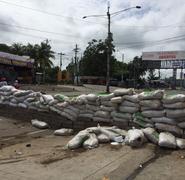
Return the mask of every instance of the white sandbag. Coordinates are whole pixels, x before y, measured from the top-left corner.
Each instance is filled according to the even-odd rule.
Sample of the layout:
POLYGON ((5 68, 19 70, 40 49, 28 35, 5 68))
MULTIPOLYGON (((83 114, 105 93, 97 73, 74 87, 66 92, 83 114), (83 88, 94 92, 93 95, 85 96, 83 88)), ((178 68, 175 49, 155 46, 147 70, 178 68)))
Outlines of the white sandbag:
POLYGON ((98 98, 98 96, 94 94, 88 94, 86 97, 88 101, 96 101, 98 98))
POLYGON ((158 144, 159 140, 159 133, 153 128, 147 127, 149 128, 146 128, 142 130, 146 138, 150 141, 155 144, 158 144))
POLYGON ((176 147, 176 140, 175 136, 168 132, 163 132, 159 134, 159 146, 164 147, 171 148, 175 149, 176 147))
POLYGON ((132 107, 120 106, 119 109, 120 112, 127 113, 135 113, 139 111, 139 108, 137 107, 132 107))
POLYGON ((177 126, 183 129, 185 129, 185 122, 181 122, 177 124, 177 126))
POLYGON ((106 111, 96 111, 94 115, 95 116, 105 118, 110 118, 110 113, 106 111))
POLYGON ((134 94, 133 93, 133 89, 127 89, 121 88, 123 89, 117 89, 113 91, 114 95, 117 96, 130 95, 134 94))
POLYGON ((157 117, 164 117, 165 115, 165 111, 163 110, 145 110, 147 111, 142 111, 142 115, 145 117, 150 118, 154 117, 152 118, 157 117))
POLYGON ((13 94, 13 92, 11 91, 3 91, 1 92, 0 90, 0 95, 3 96, 9 96, 13 94))
POLYGON ((102 101, 101 104, 105 106, 112 107, 114 105, 110 102, 112 101, 102 101))
POLYGON ((55 99, 51 101, 47 104, 51 106, 52 106, 57 104, 59 101, 55 99))
POLYGON ((7 85, 0 87, 0 91, 4 91, 5 92, 15 90, 15 87, 7 85))
POLYGON ((99 107, 97 106, 86 104, 86 109, 94 111, 98 111, 99 109, 99 107))
POLYGON ((179 110, 175 109, 171 110, 173 109, 167 109, 165 110, 166 112, 166 116, 170 118, 178 118, 185 117, 185 109, 177 109, 179 110))
POLYGON ((17 105, 19 104, 10 102, 9 105, 10 106, 15 107, 19 106, 17 105))
POLYGON ((101 126, 100 131, 101 133, 107 136, 110 140, 110 141, 114 141, 116 139, 114 138, 120 136, 120 134, 116 133, 102 127, 101 126))
POLYGON ((54 100, 53 96, 51 95, 42 95, 40 98, 40 102, 43 103, 44 103, 48 104, 49 102, 54 100))
POLYGON ((31 121, 32 125, 33 126, 40 129, 44 129, 48 128, 48 124, 46 122, 40 121, 36 119, 32 119, 31 121))
POLYGON ((87 113, 83 113, 85 114, 80 114, 79 113, 78 118, 85 118, 92 119, 93 118, 93 114, 87 113))
POLYGON ((88 139, 84 141, 83 146, 85 149, 90 149, 98 147, 98 140, 95 134, 94 133, 90 133, 90 135, 88 139))
POLYGON ((58 100, 59 102, 63 102, 69 100, 69 97, 66 96, 61 94, 58 94, 54 95, 54 98, 58 100))
POLYGON ((110 107, 102 105, 100 106, 100 110, 111 112, 115 110, 115 108, 114 107, 110 107))
POLYGON ((161 101, 159 100, 142 100, 138 103, 142 106, 149 107, 154 109, 157 108, 161 107, 162 105, 161 101))
POLYGON ((172 119, 165 117, 160 117, 158 118, 151 118, 151 121, 155 123, 161 123, 168 124, 175 125, 178 123, 173 119, 172 119))
POLYGON ((94 122, 110 122, 113 121, 109 118, 105 118, 99 117, 94 116, 93 119, 94 122))
POLYGON ((123 137, 125 138, 127 134, 127 131, 122 129, 120 129, 116 127, 108 130, 118 134, 123 137))
POLYGON ((31 103, 29 102, 33 102, 37 99, 34 97, 30 97, 25 100, 25 101, 31 103))
POLYGON ((181 149, 185 149, 185 139, 180 138, 176 138, 176 143, 177 147, 181 149))
POLYGON ((168 109, 185 109, 185 102, 175 102, 177 103, 169 104, 163 104, 164 107, 168 109))
POLYGON ((175 95, 165 95, 163 98, 163 103, 166 104, 171 104, 181 102, 185 102, 185 95, 183 94, 179 94, 175 95))
POLYGON ((158 90, 154 91, 148 92, 143 92, 139 94, 139 99, 142 100, 147 100, 158 99, 162 99, 163 97, 164 91, 162 90, 158 90))
POLYGON ((57 106, 63 108, 65 108, 69 106, 69 102, 60 102, 62 103, 57 103, 57 106))
POLYGON ((137 103, 135 103, 125 100, 121 103, 121 106, 124 106, 135 107, 139 108, 139 104, 137 103))
POLYGON ((104 95, 100 95, 99 97, 101 101, 108 101, 112 98, 114 97, 114 93, 110 93, 112 94, 104 95))
POLYGON ((97 136, 98 142, 101 143, 106 143, 110 142, 110 141, 109 137, 104 134, 100 134, 98 135, 97 136))
POLYGON ((76 149, 80 147, 81 147, 84 142, 84 141, 88 139, 90 135, 86 130, 82 130, 84 131, 81 131, 74 137, 68 142, 67 147, 70 149, 76 149))
POLYGON ((16 103, 18 103, 16 99, 15 100, 14 98, 9 101, 12 103, 18 104, 16 103))
POLYGON ((27 106, 27 105, 23 103, 18 103, 18 107, 25 108, 26 110, 27 106))
POLYGON ((125 142, 126 144, 131 146, 134 147, 141 147, 143 144, 144 143, 146 142, 146 139, 143 132, 141 131, 143 130, 135 129, 131 129, 129 130, 128 131, 128 132, 125 138, 125 142))
POLYGON ((122 103, 122 97, 118 96, 118 97, 111 98, 111 103, 117 104, 122 103))
POLYGON ((72 135, 74 131, 72 130, 74 129, 61 128, 63 129, 59 129, 54 131, 54 135, 63 136, 68 136, 72 135))
POLYGON ((166 131, 174 134, 178 136, 181 136, 183 134, 183 130, 180 128, 176 126, 167 124, 160 123, 156 123, 155 125, 156 129, 160 130, 161 131, 166 131))
POLYGON ((139 101, 138 94, 133 94, 135 95, 127 95, 123 96, 123 100, 126 100, 134 103, 138 103, 139 101))
POLYGON ((129 113, 121 113, 114 111, 112 113, 111 111, 111 116, 114 117, 121 118, 129 120, 132 120, 132 115, 129 113))

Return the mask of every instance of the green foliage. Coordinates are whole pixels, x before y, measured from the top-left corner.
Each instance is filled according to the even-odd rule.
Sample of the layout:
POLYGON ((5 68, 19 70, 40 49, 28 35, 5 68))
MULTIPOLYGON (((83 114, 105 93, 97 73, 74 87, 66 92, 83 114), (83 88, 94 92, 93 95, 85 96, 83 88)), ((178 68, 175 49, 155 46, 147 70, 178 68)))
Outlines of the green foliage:
POLYGON ((149 71, 148 79, 149 81, 154 80, 158 80, 160 78, 158 77, 157 77, 155 72, 154 71, 156 70, 152 69, 147 70, 149 71))

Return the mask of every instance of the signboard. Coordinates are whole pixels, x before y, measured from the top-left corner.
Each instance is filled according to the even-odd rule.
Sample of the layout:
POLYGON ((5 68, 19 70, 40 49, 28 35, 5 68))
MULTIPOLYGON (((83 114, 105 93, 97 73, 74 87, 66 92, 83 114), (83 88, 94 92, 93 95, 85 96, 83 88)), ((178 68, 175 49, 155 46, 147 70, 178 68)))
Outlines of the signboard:
POLYGON ((170 61, 175 60, 185 60, 185 51, 161 51, 159 52, 143 52, 142 55, 142 60, 147 61, 163 61, 172 60, 170 61))

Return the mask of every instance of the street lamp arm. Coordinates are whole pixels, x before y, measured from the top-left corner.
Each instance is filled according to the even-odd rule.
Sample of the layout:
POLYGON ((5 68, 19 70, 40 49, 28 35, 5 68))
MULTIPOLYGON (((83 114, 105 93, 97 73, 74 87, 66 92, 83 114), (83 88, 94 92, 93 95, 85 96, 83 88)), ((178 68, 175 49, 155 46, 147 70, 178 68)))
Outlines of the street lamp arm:
POLYGON ((108 15, 90 15, 86 16, 83 16, 83 19, 90 17, 106 17, 108 15))
POLYGON ((110 14, 111 16, 114 15, 114 16, 119 14, 120 13, 121 13, 128 10, 136 8, 139 9, 142 7, 140 6, 136 6, 134 7, 130 7, 116 12, 110 14))

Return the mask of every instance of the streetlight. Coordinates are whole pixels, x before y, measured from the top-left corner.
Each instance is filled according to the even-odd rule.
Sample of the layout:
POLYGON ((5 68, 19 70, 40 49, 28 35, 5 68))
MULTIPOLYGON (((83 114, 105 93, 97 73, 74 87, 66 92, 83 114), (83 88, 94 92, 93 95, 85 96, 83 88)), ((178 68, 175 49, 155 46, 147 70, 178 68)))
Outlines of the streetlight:
POLYGON ((136 6, 127 8, 113 13, 110 13, 110 3, 108 3, 108 5, 107 14, 105 15, 92 15, 84 16, 83 19, 90 17, 103 17, 107 16, 108 20, 108 30, 107 45, 107 68, 106 83, 106 92, 108 93, 110 92, 109 88, 110 74, 110 64, 111 52, 112 54, 111 49, 111 41, 113 40, 112 37, 112 33, 110 31, 110 22, 111 22, 110 20, 112 16, 115 16, 125 11, 132 9, 139 9, 142 7, 140 6, 136 6))

